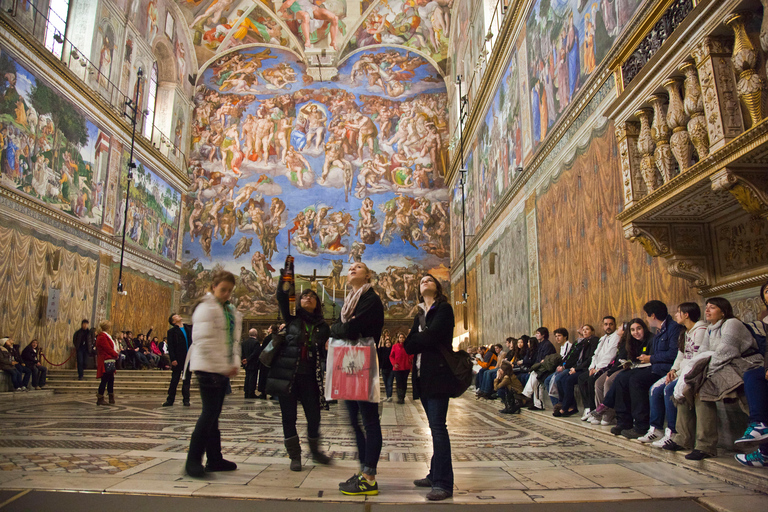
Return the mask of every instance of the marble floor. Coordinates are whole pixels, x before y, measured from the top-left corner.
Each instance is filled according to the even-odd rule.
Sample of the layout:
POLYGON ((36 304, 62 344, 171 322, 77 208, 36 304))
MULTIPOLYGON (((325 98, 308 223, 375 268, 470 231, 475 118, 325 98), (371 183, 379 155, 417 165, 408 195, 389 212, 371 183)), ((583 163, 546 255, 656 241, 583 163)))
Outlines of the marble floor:
MULTIPOLYGON (((302 472, 290 472, 283 442, 278 402, 228 397, 220 420, 225 458, 238 462, 237 472, 212 474, 201 480, 189 478, 182 472, 189 438, 199 412, 199 402, 193 394, 193 407, 160 407, 164 398, 145 395, 123 396, 118 392, 116 406, 96 408, 94 399, 75 395, 56 395, 35 400, 12 400, 0 406, 0 491, 49 490, 126 494, 389 504, 423 503, 428 490, 415 488, 411 481, 426 475, 432 446, 422 406, 408 399, 404 405, 381 403, 384 448, 379 465, 379 496, 351 497, 340 494, 336 485, 353 474, 358 467, 354 439, 347 426, 344 406, 334 405, 322 415, 323 448, 335 458, 332 467, 315 466, 308 459, 302 472)), ((515 504, 597 502, 670 499, 721 500, 725 503, 748 500, 768 500, 765 496, 712 475, 664 461, 594 436, 576 432, 568 425, 529 411, 514 416, 498 415, 499 402, 479 402, 469 397, 452 400, 448 423, 452 444, 455 479, 454 504, 515 504)), ((6 511, 0 498, 0 511, 6 511)))

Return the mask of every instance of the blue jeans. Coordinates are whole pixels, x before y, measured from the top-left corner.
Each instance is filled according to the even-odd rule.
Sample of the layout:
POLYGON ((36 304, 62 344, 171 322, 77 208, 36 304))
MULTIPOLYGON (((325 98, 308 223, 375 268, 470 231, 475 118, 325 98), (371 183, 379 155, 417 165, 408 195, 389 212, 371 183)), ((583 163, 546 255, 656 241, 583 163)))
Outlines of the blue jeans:
POLYGON ((765 378, 766 370, 764 367, 760 367, 747 371, 743 375, 745 393, 749 406, 749 423, 763 423, 768 424, 768 382, 765 378))
POLYGON ((525 384, 526 385, 530 375, 529 371, 525 373, 520 373, 516 374, 516 375, 518 379, 525 388, 525 384))
POLYGON ((379 404, 363 401, 344 401, 348 410, 350 422, 355 434, 359 458, 362 468, 363 473, 371 475, 376 475, 377 471, 377 465, 381 452, 383 443, 379 413, 379 404), (360 427, 359 416, 362 416, 362 422, 363 428, 360 427))
POLYGON ((394 373, 390 367, 389 369, 380 369, 382 379, 385 385, 386 397, 391 399, 393 391, 394 373))
POLYGON ((480 390, 488 394, 492 394, 494 390, 493 389, 493 383, 496 377, 498 372, 497 368, 488 370, 483 374, 480 390))
POLYGON ((420 399, 426 413, 432 436, 433 451, 428 478, 432 483, 432 487, 444 490, 451 494, 453 493, 454 479, 452 467, 450 441, 446 423, 449 400, 449 396, 441 396, 420 399))
POLYGON ((22 387, 22 374, 19 370, 14 367, 13 369, 2 370, 11 376, 12 384, 14 389, 18 389, 22 387))
POLYGON ((558 397, 553 397, 551 394, 550 397, 553 407, 559 403, 564 399, 565 395, 564 389, 562 387, 562 379, 568 374, 568 370, 564 369, 563 371, 553 374, 545 380, 546 389, 548 392, 550 385, 550 379, 553 378, 555 379, 555 384, 558 391, 558 397))
POLYGON ((675 386, 677 379, 665 385, 660 385, 650 390, 650 425, 658 429, 663 429, 664 422, 666 417, 667 426, 672 433, 676 433, 677 406, 672 402, 675 386))

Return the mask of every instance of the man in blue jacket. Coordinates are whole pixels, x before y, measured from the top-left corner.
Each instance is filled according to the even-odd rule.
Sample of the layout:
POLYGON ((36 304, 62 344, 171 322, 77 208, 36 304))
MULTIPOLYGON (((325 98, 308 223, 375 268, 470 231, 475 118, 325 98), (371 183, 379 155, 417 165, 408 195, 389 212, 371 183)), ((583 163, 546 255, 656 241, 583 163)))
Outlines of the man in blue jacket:
POLYGON ((628 372, 630 378, 618 380, 616 407, 617 426, 610 431, 616 435, 620 434, 629 439, 636 439, 645 435, 650 430, 650 410, 649 391, 652 385, 669 372, 678 352, 678 340, 682 327, 669 315, 667 306, 661 301, 651 300, 643 306, 649 328, 655 328, 656 332, 651 344, 649 353, 641 353, 638 357, 638 365, 628 372))

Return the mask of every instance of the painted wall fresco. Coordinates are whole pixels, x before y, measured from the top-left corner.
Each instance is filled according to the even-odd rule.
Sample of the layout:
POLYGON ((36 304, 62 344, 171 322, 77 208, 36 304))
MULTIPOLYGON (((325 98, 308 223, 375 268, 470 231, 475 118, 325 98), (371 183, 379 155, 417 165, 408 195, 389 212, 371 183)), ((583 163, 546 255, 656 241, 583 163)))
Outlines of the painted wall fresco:
POLYGON ((18 63, 4 50, 0 49, 0 167, 3 186, 42 201, 89 224, 101 226, 109 152, 109 136, 87 118, 79 108, 68 101, 18 63))
POLYGON ((620 223, 615 218, 623 203, 620 175, 612 170, 619 168, 619 156, 612 122, 579 153, 572 164, 537 200, 538 250, 541 283, 541 322, 551 329, 564 326, 573 334, 581 323, 598 324, 603 315, 610 314, 622 321, 641 314, 644 302, 653 299, 663 300, 670 306, 685 301, 697 301, 698 296, 685 280, 673 277, 666 271, 664 259, 650 257, 640 245, 626 243, 620 223))
POLYGON ((478 291, 479 307, 481 312, 479 338, 481 344, 501 343, 510 336, 518 337, 525 333, 529 334, 529 302, 528 298, 529 274, 528 258, 526 248, 527 243, 525 214, 521 212, 515 216, 493 244, 483 251, 481 268, 478 279, 478 291), (491 275, 491 254, 494 254, 494 273, 491 275))
POLYGON ((532 134, 535 145, 544 140, 550 127, 555 123, 606 54, 621 31, 628 24, 641 0, 603 0, 599 1, 569 0, 535 0, 528 18, 526 30, 530 108, 532 119, 532 134))
POLYGON ((416 275, 427 269, 448 280, 448 192, 443 182, 446 164, 447 112, 445 85, 432 79, 435 69, 424 59, 402 49, 379 49, 354 55, 342 65, 334 82, 314 82, 292 53, 263 47, 231 53, 206 70, 196 93, 191 155, 194 180, 186 199, 188 215, 185 225, 182 305, 192 303, 202 292, 212 269, 220 266, 240 275, 242 284, 238 307, 249 316, 275 315, 274 279, 289 249, 296 258, 297 271, 331 276, 326 282, 325 299, 341 301, 345 263, 363 259, 376 273, 376 287, 393 319, 409 317, 416 302, 416 275), (243 83, 245 73, 256 78, 250 83, 243 83))
POLYGON ((350 40, 343 55, 347 55, 355 50, 373 45, 400 45, 420 50, 437 62, 443 72, 447 72, 447 61, 451 21, 451 0, 390 0, 381 2, 366 18, 350 40))
MULTIPOLYGON (((177 241, 180 218, 181 194, 140 161, 135 159, 134 178, 130 188, 126 229, 126 238, 155 254, 176 261, 177 241)), ((123 152, 118 195, 120 199, 120 206, 116 212, 115 225, 115 233, 121 234, 125 212, 125 192, 127 184, 127 169, 129 153, 123 152)))

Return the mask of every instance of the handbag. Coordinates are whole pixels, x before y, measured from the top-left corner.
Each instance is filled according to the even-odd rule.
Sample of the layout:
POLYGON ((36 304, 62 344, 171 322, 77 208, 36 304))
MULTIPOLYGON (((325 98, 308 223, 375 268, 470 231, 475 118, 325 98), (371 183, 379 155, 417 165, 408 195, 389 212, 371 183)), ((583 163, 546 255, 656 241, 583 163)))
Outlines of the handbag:
POLYGON ((275 356, 281 349, 285 341, 285 330, 272 335, 272 339, 262 351, 259 357, 259 361, 266 367, 270 367, 275 356))
POLYGON ((114 359, 106 359, 104 362, 104 373, 114 373, 116 370, 116 360, 114 359))

